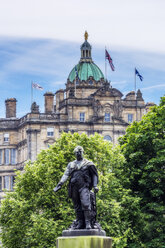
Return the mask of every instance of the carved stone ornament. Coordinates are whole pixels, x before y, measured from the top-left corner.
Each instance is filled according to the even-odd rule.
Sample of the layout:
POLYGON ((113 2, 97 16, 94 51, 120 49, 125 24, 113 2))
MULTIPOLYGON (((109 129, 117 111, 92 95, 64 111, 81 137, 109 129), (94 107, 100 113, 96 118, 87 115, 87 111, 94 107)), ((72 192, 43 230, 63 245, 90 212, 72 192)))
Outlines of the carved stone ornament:
POLYGON ((118 118, 122 117, 122 113, 123 107, 121 101, 117 100, 118 101, 115 101, 113 106, 114 110, 114 116, 116 117, 120 117, 118 118))
POLYGON ((36 104, 36 102, 33 102, 31 106, 31 113, 39 113, 39 105, 36 104))

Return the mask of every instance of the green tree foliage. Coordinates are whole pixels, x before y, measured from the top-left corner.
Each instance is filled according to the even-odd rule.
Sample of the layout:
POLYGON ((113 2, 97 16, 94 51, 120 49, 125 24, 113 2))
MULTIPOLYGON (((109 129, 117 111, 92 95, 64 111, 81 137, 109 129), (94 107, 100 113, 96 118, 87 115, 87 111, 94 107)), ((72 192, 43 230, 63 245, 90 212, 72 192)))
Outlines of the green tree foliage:
POLYGON ((130 211, 136 220, 136 216, 139 211, 139 199, 130 195, 129 190, 124 189, 120 181, 121 173, 120 168, 124 162, 124 158, 120 151, 120 147, 113 147, 111 143, 104 141, 102 137, 97 134, 89 137, 84 134, 81 135, 77 134, 63 133, 59 139, 48 149, 41 152, 36 160, 33 164, 29 162, 26 166, 23 173, 19 173, 16 179, 15 190, 13 193, 9 193, 2 202, 0 221, 2 228, 2 235, 3 247, 10 248, 54 248, 56 243, 56 238, 62 234, 62 230, 67 229, 75 218, 72 202, 68 199, 67 188, 67 182, 60 191, 55 194, 53 189, 59 181, 68 163, 75 159, 73 152, 75 146, 80 145, 84 147, 86 158, 94 162, 99 172, 100 179, 99 186, 100 190, 97 196, 98 216, 98 220, 109 236, 113 237, 114 241, 114 247, 119 248, 127 247, 128 240, 136 240, 136 236, 131 228, 130 211))
MULTIPOLYGON (((143 245, 142 247, 151 248, 165 248, 165 97, 162 98, 159 106, 154 106, 143 119, 139 123, 135 122, 127 129, 126 135, 121 138, 120 142, 126 161, 123 168, 121 168, 123 179, 123 185, 131 190, 133 196, 138 196, 140 199, 140 206, 141 210, 140 217, 142 221, 140 227, 134 222, 132 227, 137 234, 138 240, 140 240, 143 245)), ((130 247, 137 247, 130 243, 130 247)))

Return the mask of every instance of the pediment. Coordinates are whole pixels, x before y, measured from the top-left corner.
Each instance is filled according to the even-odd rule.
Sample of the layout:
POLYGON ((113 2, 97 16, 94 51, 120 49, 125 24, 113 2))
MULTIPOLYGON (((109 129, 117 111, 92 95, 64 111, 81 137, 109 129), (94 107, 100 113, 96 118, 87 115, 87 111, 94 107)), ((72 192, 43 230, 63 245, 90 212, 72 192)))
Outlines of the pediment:
POLYGON ((94 94, 91 95, 94 96, 99 96, 104 97, 102 96, 106 97, 104 96, 109 97, 120 97, 120 99, 123 95, 120 91, 115 88, 113 88, 102 86, 104 87, 99 88, 94 94))

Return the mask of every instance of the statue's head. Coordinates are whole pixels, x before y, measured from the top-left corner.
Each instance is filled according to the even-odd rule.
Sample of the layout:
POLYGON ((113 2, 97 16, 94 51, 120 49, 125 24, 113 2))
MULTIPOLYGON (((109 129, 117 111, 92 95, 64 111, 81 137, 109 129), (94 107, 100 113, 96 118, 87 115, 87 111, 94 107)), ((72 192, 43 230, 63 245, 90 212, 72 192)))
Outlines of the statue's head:
POLYGON ((74 150, 74 152, 77 158, 77 160, 81 160, 83 158, 83 154, 84 150, 83 147, 79 146, 77 146, 74 150))

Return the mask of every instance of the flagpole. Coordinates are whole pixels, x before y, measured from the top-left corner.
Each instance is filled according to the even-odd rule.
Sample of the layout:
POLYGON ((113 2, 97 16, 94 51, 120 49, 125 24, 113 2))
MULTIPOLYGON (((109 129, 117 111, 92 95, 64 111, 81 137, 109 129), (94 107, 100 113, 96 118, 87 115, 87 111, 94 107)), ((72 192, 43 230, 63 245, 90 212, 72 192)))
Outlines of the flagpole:
POLYGON ((105 47, 105 82, 107 79, 107 68, 106 55, 106 45, 105 47))
POLYGON ((134 74, 135 72, 134 78, 134 82, 135 92, 136 94, 136 69, 135 67, 134 74))
POLYGON ((32 88, 33 81, 31 81, 31 106, 33 102, 33 86, 32 88))
POLYGON ((76 65, 75 68, 75 99, 76 97, 76 86, 77 78, 76 69, 76 65))
POLYGON ((75 99, 76 97, 76 77, 75 79, 75 99))
POLYGON ((138 121, 137 110, 137 104, 136 91, 136 67, 134 71, 135 73, 135 77, 134 75, 135 79, 135 94, 136 108, 136 121, 138 121))

